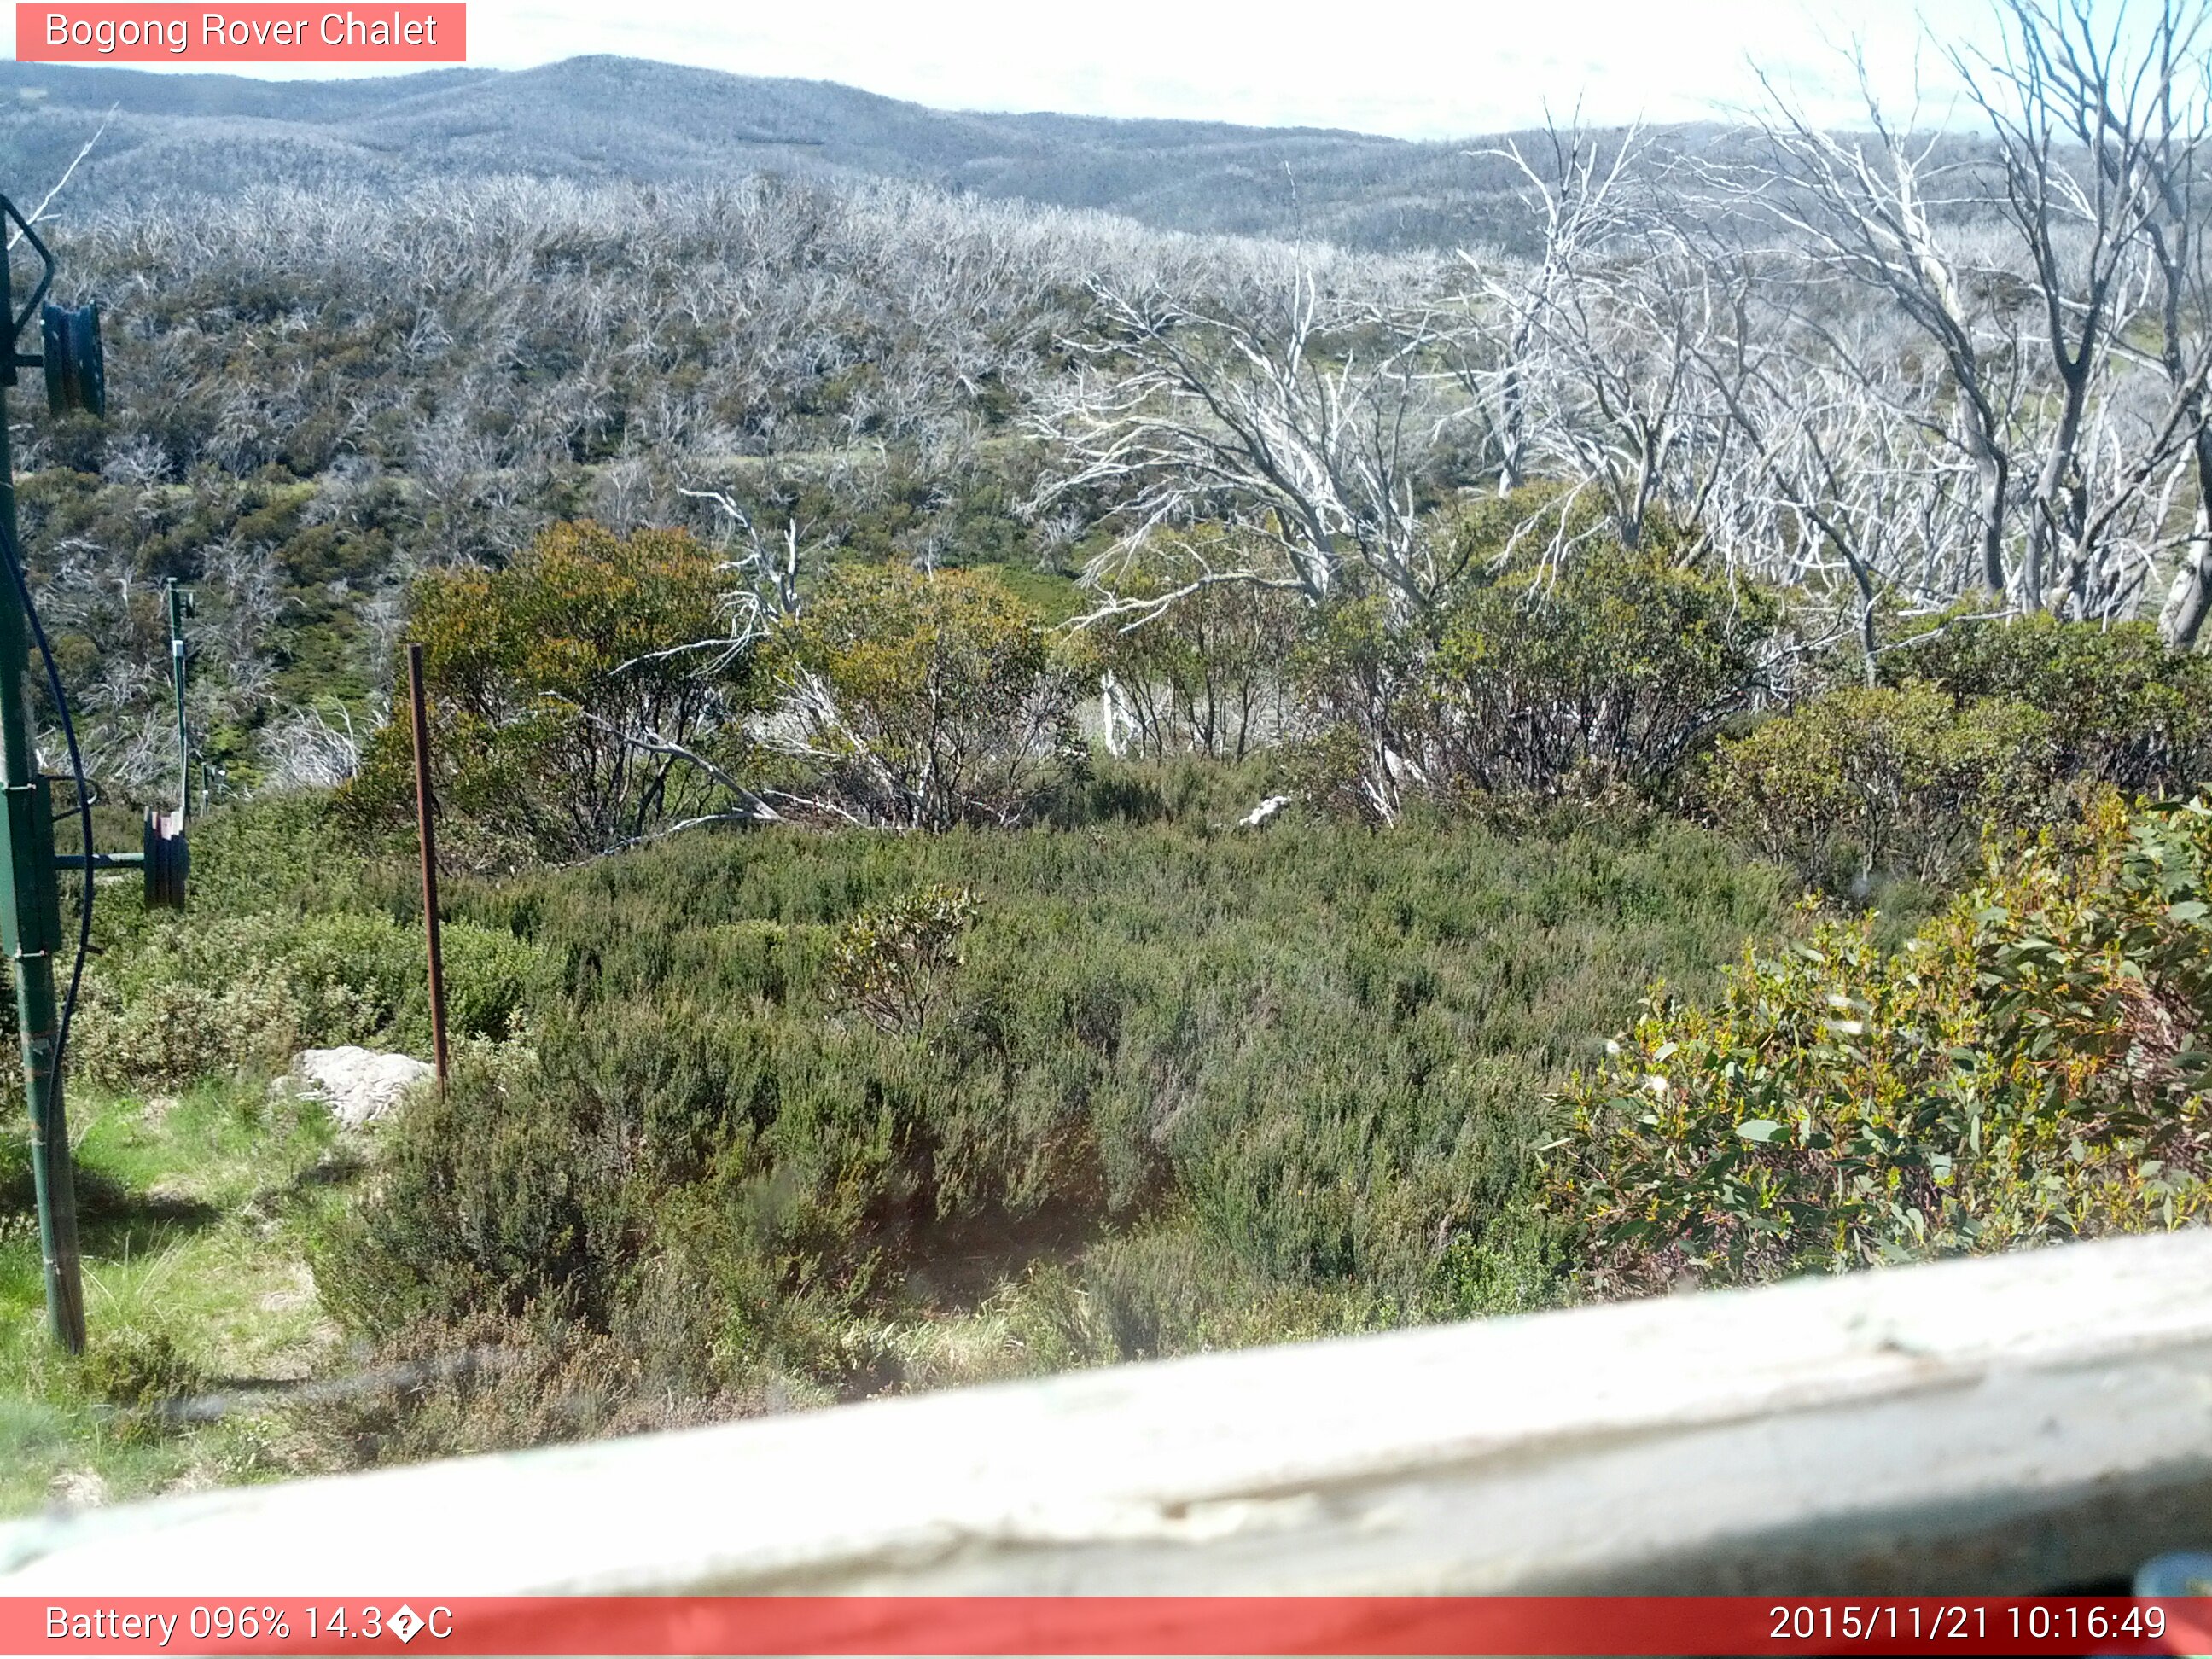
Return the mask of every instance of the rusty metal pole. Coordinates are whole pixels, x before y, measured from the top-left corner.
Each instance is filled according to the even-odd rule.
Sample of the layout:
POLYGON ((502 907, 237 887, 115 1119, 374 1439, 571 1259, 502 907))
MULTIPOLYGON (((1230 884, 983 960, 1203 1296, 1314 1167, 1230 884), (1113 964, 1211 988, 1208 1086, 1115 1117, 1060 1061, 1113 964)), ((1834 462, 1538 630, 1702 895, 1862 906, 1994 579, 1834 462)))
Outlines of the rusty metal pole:
POLYGON ((423 647, 411 641, 408 647, 408 669, 411 706, 417 812, 428 960, 429 1003, 436 1081, 442 1093, 448 1083, 448 1055, 429 759, 429 740, 423 677, 423 647))

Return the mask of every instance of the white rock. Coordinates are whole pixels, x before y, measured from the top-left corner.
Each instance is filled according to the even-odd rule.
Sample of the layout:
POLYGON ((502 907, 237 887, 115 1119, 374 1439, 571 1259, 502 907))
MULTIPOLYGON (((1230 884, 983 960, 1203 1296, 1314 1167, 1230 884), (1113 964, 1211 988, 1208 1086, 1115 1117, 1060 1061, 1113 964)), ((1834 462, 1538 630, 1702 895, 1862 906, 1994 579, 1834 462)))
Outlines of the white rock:
POLYGON ((412 1088, 434 1078, 434 1066, 408 1055, 347 1046, 331 1048, 305 1050, 295 1058, 289 1075, 278 1082, 277 1088, 327 1102, 336 1120, 345 1127, 357 1129, 386 1115, 412 1088))
POLYGON ((75 1509, 98 1507, 108 1502, 109 1492, 104 1479, 96 1472, 89 1469, 65 1468, 54 1475, 49 1484, 49 1493, 53 1503, 64 1508, 75 1509))

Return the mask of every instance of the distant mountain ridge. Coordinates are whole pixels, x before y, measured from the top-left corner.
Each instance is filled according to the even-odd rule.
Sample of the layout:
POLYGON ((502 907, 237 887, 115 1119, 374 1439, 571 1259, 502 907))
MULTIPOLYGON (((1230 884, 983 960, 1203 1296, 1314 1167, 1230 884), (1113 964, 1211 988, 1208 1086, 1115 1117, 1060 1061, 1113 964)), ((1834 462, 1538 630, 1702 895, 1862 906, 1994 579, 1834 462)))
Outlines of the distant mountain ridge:
POLYGON ((766 170, 904 178, 975 194, 1115 211, 1164 229, 1322 238, 1364 247, 1444 246, 1490 237, 1511 178, 1501 162, 1469 155, 1468 143, 1422 143, 1335 130, 1252 128, 1224 123, 941 111, 827 82, 751 77, 640 59, 588 56, 519 72, 459 68, 391 78, 271 82, 217 75, 170 76, 120 68, 0 62, 0 188, 36 199, 112 106, 115 118, 70 190, 92 206, 157 195, 228 191, 258 183, 403 182, 413 177, 496 173, 662 182, 766 170))

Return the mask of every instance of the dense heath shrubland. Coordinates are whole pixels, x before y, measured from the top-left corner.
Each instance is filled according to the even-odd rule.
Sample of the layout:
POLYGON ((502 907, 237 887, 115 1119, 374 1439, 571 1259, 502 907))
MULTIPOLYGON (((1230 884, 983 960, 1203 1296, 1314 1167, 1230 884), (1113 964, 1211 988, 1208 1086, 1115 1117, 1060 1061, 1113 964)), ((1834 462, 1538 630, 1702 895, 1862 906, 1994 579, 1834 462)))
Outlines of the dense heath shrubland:
MULTIPOLYGON (((464 882, 452 896, 460 1064, 452 1094, 418 1100, 382 1133, 351 1212, 326 1229, 313 1258, 322 1304, 388 1359, 485 1347, 503 1358, 428 1401, 370 1400, 321 1424, 355 1457, 396 1456, 549 1432, 543 1389, 583 1389, 575 1431, 815 1398, 1545 1304, 1566 1290, 1568 1231, 1533 1202, 1528 1152, 1547 1099, 1619 1018, 1625 994, 1656 977, 1697 988, 1746 942, 1782 926, 1788 883, 1693 825, 1565 817, 1539 836, 1443 817, 1375 835, 1321 819, 1253 835, 1224 829, 1259 774, 1105 762, 1052 826, 914 835, 787 827, 688 836, 573 869, 464 882)), ((85 1050, 146 1089, 207 1058, 191 987, 287 994, 292 1041, 419 1042, 420 1002, 379 990, 419 942, 401 866, 362 861, 325 802, 298 794, 218 814, 206 830, 210 884, 197 918, 144 921, 99 966, 120 988, 167 991, 167 1048, 149 1026, 86 1028, 85 1050), (351 882, 270 881, 262 863, 356 872, 351 882), (271 940, 287 979, 270 988, 264 962, 271 940)))
MULTIPOLYGON (((1299 713, 1315 688, 1372 667, 1376 631, 1326 612, 1297 626, 1273 684, 1300 738, 1247 760, 1127 761, 1037 738, 1019 697, 974 700, 978 661, 1048 689, 1069 672, 1041 617, 984 576, 861 569, 757 646, 724 745, 686 781, 725 819, 578 862, 491 834, 555 803, 604 799, 603 733, 541 678, 607 671, 694 559, 683 538, 569 527, 501 572, 431 578, 422 611, 457 629, 559 614, 508 653, 451 652, 491 693, 439 702, 447 824, 481 872, 449 896, 460 1074, 386 1129, 356 1205, 321 1232, 313 1260, 323 1304, 388 1361, 491 1355, 432 1387, 318 1415, 340 1459, 377 1459, 677 1421, 816 1398, 1527 1307, 1702 1279, 1724 1280, 2188 1221, 2198 1212, 2208 927, 2202 805, 2129 811, 2111 774, 2157 759, 2134 783, 2168 789, 2209 762, 2196 658, 2169 653, 2145 631, 1967 621, 1899 688, 1838 684, 1731 737, 1784 611, 1635 558, 1595 562, 1522 627, 1485 631, 1476 601, 1432 648, 1406 657, 1397 695, 1457 733, 1387 823, 1329 769, 1341 727, 1299 713), (848 750, 765 742, 784 698, 883 713, 915 776, 960 776, 974 725, 1029 757, 1039 791, 923 830, 865 823, 878 786, 848 750), (2021 690, 2056 658, 2078 692, 2063 744, 2021 690), (1547 718, 1455 719, 1478 652, 1483 691, 1547 718), (1662 619, 1614 652, 1576 647, 1640 609, 1662 619), (1260 830, 1235 821, 1273 789, 1297 804, 1260 830), (1995 860, 1978 886, 1960 842, 1978 833, 1995 860), (860 654, 849 670, 808 655, 810 636, 860 654), (2154 743, 2130 744, 2150 707, 2172 717, 2154 743), (1503 780, 1474 767, 1552 763, 1503 780)), ((280 1059, 288 1042, 421 1041, 404 778, 395 760, 338 791, 274 796, 211 821, 201 916, 140 923, 96 969, 82 1065, 125 1087, 280 1059)))
POLYGON ((1993 860, 1986 875, 1894 949, 1879 947, 1869 923, 1828 919, 1782 956, 1747 956, 1712 1008, 1651 1007, 1607 1060, 1570 1091, 1574 1118, 1552 1153, 1551 1200, 1584 1220, 1589 1282, 1599 1291, 1648 1290, 1705 1277, 1739 1280, 2177 1225, 2203 1215, 2207 1194, 2212 969, 2212 801, 2129 811, 2108 793, 2079 822, 1993 860))
MULTIPOLYGON (((754 1388, 778 1376, 848 1390, 908 1379, 901 1342, 997 1293, 1054 1350, 1103 1359, 1523 1305, 1547 1299, 1554 1266, 1543 1222, 1517 1211, 1532 1108, 1586 1050, 1617 985, 1705 969, 1777 916, 1778 883, 1692 830, 1589 830, 1533 842, 1443 823, 1382 841, 1318 826, 1255 840, 1155 809, 1079 828, 893 839, 854 831, 695 839, 588 870, 501 884, 465 907, 483 923, 520 929, 559 989, 534 1027, 538 1063, 526 1075, 474 1074, 443 1103, 418 1109, 386 1156, 383 1195, 318 1268, 327 1294, 381 1332, 424 1316, 552 1315, 616 1336, 682 1395, 754 1388)), ((994 1364, 1018 1371, 1033 1364, 1012 1343, 994 1364)))
MULTIPOLYGON (((1779 119, 1733 171, 1657 167, 1635 137, 1564 135, 1525 172, 1532 254, 1393 255, 1182 237, 896 187, 765 179, 654 192, 482 179, 386 194, 278 191, 223 210, 72 226, 67 251, 112 307, 118 422, 42 431, 21 493, 62 663, 117 795, 159 777, 155 578, 199 584, 198 725, 239 797, 206 821, 193 920, 118 916, 85 1004, 78 1074, 141 1093, 270 1066, 306 1042, 420 1043, 409 735, 385 708, 403 635, 426 642, 461 1064, 453 1091, 410 1104, 313 1240, 317 1294, 367 1356, 431 1365, 419 1388, 356 1396, 307 1425, 339 1462, 514 1443, 987 1376, 2185 1223, 2201 1214, 2212 933, 2204 888, 2212 688, 2203 652, 2212 300, 2185 103, 2106 110, 2056 46, 2040 79, 1990 85, 2089 123, 2082 149, 1911 146, 1856 170, 1839 141, 1779 119)), ((2046 46, 2073 26, 2023 10, 2046 46)))

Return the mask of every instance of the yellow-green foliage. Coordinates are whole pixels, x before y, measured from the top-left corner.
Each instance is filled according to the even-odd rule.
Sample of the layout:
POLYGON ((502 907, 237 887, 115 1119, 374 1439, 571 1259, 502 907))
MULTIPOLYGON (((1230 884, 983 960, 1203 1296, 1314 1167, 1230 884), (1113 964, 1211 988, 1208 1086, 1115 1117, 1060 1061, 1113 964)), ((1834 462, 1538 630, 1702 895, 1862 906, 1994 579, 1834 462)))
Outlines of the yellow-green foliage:
POLYGON ((865 908, 840 931, 830 962, 830 980, 836 999, 862 1012, 883 1030, 919 1027, 942 998, 944 978, 961 963, 960 937, 974 921, 975 900, 969 890, 947 884, 932 884, 865 908))
POLYGON ((1454 777, 1478 789, 1553 792, 1583 779, 1649 793, 1666 787, 1727 719, 1749 707, 1762 684, 1762 665, 1779 623, 1777 601, 1753 583, 1727 580, 1681 565, 1656 550, 1596 547, 1553 568, 1520 569, 1470 592, 1447 617, 1431 674, 1443 715, 1441 741, 1454 777))
POLYGON ((164 1408, 201 1390, 206 1380, 167 1330, 142 1331, 127 1328, 112 1339, 89 1348, 81 1363, 80 1379, 87 1391, 116 1410, 110 1432, 126 1440, 141 1439, 160 1432, 164 1408))
POLYGON ((1755 586, 1684 568, 1650 546, 1633 553, 1599 542, 1554 564, 1501 555, 1501 568, 1477 573, 1438 614, 1417 629, 1402 626, 1374 599, 1328 605, 1309 629, 1297 662, 1309 728, 1316 734, 1305 758, 1317 775, 1309 792, 1386 816, 1400 794, 1419 791, 1454 799, 1473 793, 1535 799, 1628 795, 1668 799, 1684 770, 1728 720, 1751 708, 1762 692, 1781 620, 1777 599, 1755 586))
POLYGON ((1836 690, 1718 747, 1706 781, 1706 801, 1720 820, 1768 855, 1830 879, 1886 872, 1934 879, 1951 874, 1972 858, 1987 830, 2027 828, 2051 817, 2063 801, 2053 721, 2043 712, 2011 699, 1983 696, 1961 704, 1933 685, 1916 681, 1900 686, 1836 690))
POLYGON ((2178 793, 2212 778, 2212 659, 2170 651, 2149 625, 2064 623, 2043 616, 2000 622, 1955 619, 1881 659, 1881 684, 1830 690, 1717 750, 1705 779, 1705 805, 1726 827, 1821 883, 1840 889, 1890 874, 1944 882, 1972 869, 1984 835, 2033 829, 2069 815, 2087 789, 2106 783, 2130 793, 2178 793))
MULTIPOLYGON (((683 530, 641 529, 622 538, 592 523, 556 524, 502 570, 447 569, 423 576, 413 591, 410 629, 423 646, 445 851, 482 868, 590 854, 721 799, 712 775, 665 751, 665 745, 709 745, 744 705, 751 659, 732 643, 731 598, 713 553, 683 530)), ((380 727, 343 799, 357 821, 385 826, 409 821, 413 800, 411 729, 404 717, 380 727)), ((393 682, 404 696, 405 665, 400 662, 393 682)))
POLYGON ((1452 719, 1447 743, 1464 781, 1485 790, 1549 790, 1583 771, 1643 791, 1665 784, 1728 718, 1750 705, 1777 622, 1777 603, 1758 587, 1688 570, 1653 551, 1595 548, 1556 571, 1520 571, 1471 593, 1449 618, 1436 653, 1436 684, 1452 719))
POLYGON ((782 718, 804 732, 813 778, 808 787, 835 817, 876 825, 939 829, 963 822, 1010 824, 1028 817, 1054 789, 1079 770, 1083 752, 1071 717, 1074 699, 1091 674, 1079 643, 1055 641, 1037 614, 994 576, 956 569, 926 574, 904 566, 846 566, 840 569, 779 641, 790 692, 782 718))
POLYGON ((1827 922, 1787 955, 1746 957, 1714 1006, 1651 1005, 1607 1065, 1574 1086, 1572 1133, 1550 1150, 1549 1200, 1583 1230, 1588 1278, 1600 1291, 1655 1290, 1686 1273, 1730 1281, 2177 1224, 2204 1212, 2212 1119, 2212 804, 2128 810, 2110 793, 2096 799, 2081 827, 1996 860, 1984 880, 1893 954, 1875 948, 1871 923, 1827 922))

